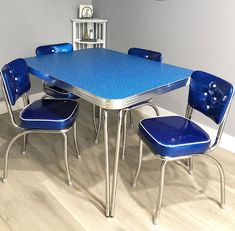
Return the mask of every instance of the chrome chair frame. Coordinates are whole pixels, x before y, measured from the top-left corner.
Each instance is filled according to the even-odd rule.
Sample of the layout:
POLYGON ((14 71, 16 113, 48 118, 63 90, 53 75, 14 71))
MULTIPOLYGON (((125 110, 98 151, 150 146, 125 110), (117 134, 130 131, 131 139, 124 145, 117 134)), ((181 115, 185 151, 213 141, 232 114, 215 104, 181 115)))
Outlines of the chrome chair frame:
MULTIPOLYGON (((163 193, 164 186, 165 168, 167 163, 170 162, 181 160, 188 160, 189 164, 189 173, 192 174, 193 168, 193 163, 192 158, 196 156, 199 156, 204 157, 211 160, 216 166, 219 172, 220 178, 220 207, 223 209, 225 206, 225 178, 224 171, 221 164, 213 157, 208 154, 217 148, 221 139, 224 128, 229 110, 231 105, 232 99, 231 99, 224 116, 224 119, 219 126, 218 129, 214 143, 212 144, 206 153, 200 154, 194 154, 185 156, 175 157, 166 157, 158 155, 157 157, 161 160, 160 167, 160 174, 159 189, 156 208, 155 212, 153 216, 153 224, 157 224, 159 220, 161 209, 163 193)), ((138 180, 141 167, 142 163, 143 149, 143 143, 145 143, 148 148, 148 144, 140 135, 139 142, 139 151, 138 164, 132 185, 133 188, 135 188, 138 180)), ((194 109, 188 104, 187 106, 185 118, 191 119, 194 109)))
MULTIPOLYGON (((76 120, 72 127, 68 128, 69 129, 57 130, 52 130, 30 129, 25 129, 21 127, 21 126, 17 124, 14 116, 12 107, 9 102, 8 99, 4 85, 4 81, 2 77, 2 90, 4 97, 7 109, 9 113, 11 122, 12 122, 13 126, 22 131, 23 131, 14 137, 9 143, 7 147, 6 152, 4 159, 3 179, 2 180, 4 183, 7 182, 8 174, 8 158, 10 149, 14 142, 18 139, 23 136, 23 148, 22 153, 25 154, 26 152, 26 146, 28 135, 28 134, 35 133, 47 133, 62 134, 64 138, 64 153, 65 165, 67 176, 67 184, 72 187, 72 181, 69 167, 68 158, 68 153, 67 149, 68 143, 68 139, 67 134, 69 130, 73 127, 74 135, 74 143, 76 151, 77 157, 78 158, 80 158, 80 154, 77 142, 77 137, 76 120)), ((27 92, 22 95, 24 107, 26 107, 29 103, 29 97, 27 92)), ((3 76, 2 72, 0 72, 1 76, 3 76)))
MULTIPOLYGON (((125 158, 126 141, 127 131, 127 116, 128 112, 131 112, 131 110, 139 108, 144 106, 148 106, 152 108, 156 114, 156 116, 159 116, 159 111, 157 107, 153 102, 153 100, 150 100, 143 103, 124 109, 123 118, 124 122, 123 123, 123 128, 122 145, 122 155, 121 157, 123 161, 125 158)), ((132 118, 131 113, 130 114, 130 118, 132 118)))
MULTIPOLYGON (((68 43, 61 43, 57 44, 53 44, 40 46, 36 48, 35 52, 37 56, 45 55, 56 53, 63 53, 70 52, 74 49, 72 49, 72 44, 68 43), (48 51, 45 53, 41 54, 40 51, 44 47, 55 47, 51 49, 51 53, 48 51), (60 48, 61 49, 64 45, 66 46, 70 46, 65 50, 62 51, 58 49, 60 48)), ((41 98, 54 98, 54 97, 46 93, 46 90, 47 88, 50 89, 50 85, 46 85, 48 84, 43 80, 42 79, 42 84, 43 92, 46 94, 41 98)), ((77 154, 77 156, 78 159, 81 158, 80 151, 79 152, 77 142, 75 142, 75 146, 77 151, 76 152, 80 154, 77 154)), ((53 89, 54 92, 58 92, 58 94, 63 94, 62 92, 56 91, 53 89)), ((75 137, 76 131, 74 133, 74 140, 78 139, 75 137)), ((65 90, 65 94, 68 94, 67 90, 66 92, 65 90)), ((76 100, 78 101, 81 99, 79 98, 76 100)), ((26 145, 25 141, 24 144, 26 145)), ((76 129, 75 127, 73 128, 76 129)), ((73 125, 75 126, 77 125, 73 125)))
MULTIPOLYGON (((71 52, 73 49, 72 44, 68 43, 61 43, 57 44, 52 44, 40 46, 36 48, 35 52, 37 56, 52 54, 57 53, 71 52), (44 50, 45 48, 46 50, 46 51, 44 50)), ((96 108, 94 104, 92 110, 93 116, 93 124, 96 137, 95 139, 95 143, 98 143, 98 138, 100 130, 101 122, 101 113, 102 115, 101 109, 98 110, 100 110, 98 122, 96 122, 96 116, 95 118, 96 108)), ((63 94, 67 95, 69 91, 65 91, 65 93, 62 92, 63 89, 59 89, 62 91, 57 91, 54 89, 44 81, 42 81, 42 85, 45 96, 42 97, 45 98, 54 98, 53 96, 47 93, 47 89, 48 89, 54 92, 58 93, 58 95, 63 95, 63 94)), ((80 100, 79 96, 77 99, 73 99, 79 101, 81 101, 80 100)), ((67 99, 69 98, 67 97, 63 97, 67 99)))
MULTIPOLYGON (((133 126, 133 122, 131 110, 139 108, 143 106, 148 106, 152 107, 156 114, 156 116, 159 116, 159 111, 156 105, 150 100, 151 101, 144 102, 140 104, 127 108, 124 111, 124 121, 122 143, 122 152, 121 159, 124 160, 125 158, 126 141, 127 125, 127 115, 129 112, 130 118, 130 124, 132 128, 133 126)), ((159 52, 149 50, 145 49, 132 47, 128 50, 128 54, 131 55, 146 59, 152 60, 158 62, 162 62, 162 54, 159 52), (147 56, 143 57, 142 55, 140 56, 135 53, 131 53, 134 51, 132 50, 142 50, 142 52, 147 52, 148 54, 147 56), (159 55, 159 60, 153 59, 149 57, 149 53, 148 52, 158 53, 159 55)))

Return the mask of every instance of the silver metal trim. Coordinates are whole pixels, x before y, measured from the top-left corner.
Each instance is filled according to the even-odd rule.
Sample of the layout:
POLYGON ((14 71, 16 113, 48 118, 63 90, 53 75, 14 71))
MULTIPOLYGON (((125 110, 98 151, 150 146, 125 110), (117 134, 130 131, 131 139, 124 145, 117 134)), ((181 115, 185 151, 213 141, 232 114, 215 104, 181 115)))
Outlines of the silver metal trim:
MULTIPOLYGON (((92 103, 103 108, 113 110, 118 110, 122 109, 127 108, 133 105, 138 104, 145 101, 149 101, 150 99, 154 99, 156 96, 185 86, 189 84, 189 77, 182 79, 173 83, 162 86, 160 88, 154 89, 138 94, 122 99, 108 99, 102 98, 80 88, 72 86, 71 85, 67 83, 57 79, 54 77, 50 76, 50 81, 48 82, 59 87, 80 97, 87 101, 92 103)), ((33 75, 37 76, 37 71, 31 67, 30 66, 29 71, 32 75, 33 75)), ((41 76, 38 78, 42 78, 41 76)))

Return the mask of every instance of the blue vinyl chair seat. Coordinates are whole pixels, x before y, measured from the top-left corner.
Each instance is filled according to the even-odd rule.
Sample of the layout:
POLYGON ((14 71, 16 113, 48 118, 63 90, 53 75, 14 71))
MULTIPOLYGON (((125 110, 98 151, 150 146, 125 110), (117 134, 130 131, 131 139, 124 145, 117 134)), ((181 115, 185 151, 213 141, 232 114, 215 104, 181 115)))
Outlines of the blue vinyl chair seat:
POLYGON ((54 85, 46 84, 45 84, 44 88, 44 92, 48 95, 54 98, 67 99, 75 100, 79 99, 79 97, 70 92, 68 92, 54 85))
POLYGON ((28 129, 32 129, 53 130, 59 130, 66 129, 72 126, 76 120, 78 112, 79 107, 76 101, 69 100, 47 99, 41 99, 34 102, 28 105, 21 111, 20 115, 20 119, 21 127, 28 129))
POLYGON ((168 116, 164 117, 158 117, 145 119, 140 122, 139 127, 139 132, 142 138, 149 143, 153 151, 161 156, 168 157, 173 157, 190 155, 193 153, 203 153, 207 151, 211 142, 210 137, 205 131, 192 121, 186 118, 178 116, 168 116))

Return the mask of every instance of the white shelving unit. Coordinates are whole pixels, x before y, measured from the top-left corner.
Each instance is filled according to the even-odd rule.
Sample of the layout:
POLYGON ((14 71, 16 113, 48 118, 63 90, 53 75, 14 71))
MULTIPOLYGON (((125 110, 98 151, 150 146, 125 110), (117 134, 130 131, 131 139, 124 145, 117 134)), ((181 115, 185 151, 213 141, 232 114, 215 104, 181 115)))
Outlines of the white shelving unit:
POLYGON ((90 48, 105 48, 106 46, 106 26, 107 20, 103 19, 100 19, 94 18, 92 19, 71 19, 72 23, 73 44, 73 48, 74 50, 90 48), (90 40, 87 36, 89 37, 89 32, 92 31, 94 36, 94 40, 90 40))

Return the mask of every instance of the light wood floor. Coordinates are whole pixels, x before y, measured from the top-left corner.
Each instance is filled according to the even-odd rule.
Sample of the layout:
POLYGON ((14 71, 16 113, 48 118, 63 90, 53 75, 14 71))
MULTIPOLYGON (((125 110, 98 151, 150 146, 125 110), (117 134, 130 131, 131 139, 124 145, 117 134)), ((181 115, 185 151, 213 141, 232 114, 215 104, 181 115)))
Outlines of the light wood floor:
MULTIPOLYGON (((129 128, 126 155, 124 162, 120 159, 117 197, 115 218, 105 218, 104 213, 104 157, 102 140, 97 146, 93 141, 93 130, 91 120, 91 104, 81 102, 80 114, 78 120, 78 138, 82 157, 79 161, 74 155, 72 138, 69 142, 69 158, 73 180, 73 187, 68 187, 65 183, 62 138, 58 135, 30 135, 26 156, 21 154, 21 142, 17 142, 11 149, 9 161, 9 176, 7 184, 0 183, 0 231, 85 231, 102 231, 106 230, 125 231, 144 231, 149 230, 178 231, 216 231, 235 230, 235 173, 234 168, 235 154, 218 149, 214 154, 224 167, 226 175, 226 198, 227 208, 222 211, 217 203, 220 197, 219 188, 219 176, 214 166, 205 159, 195 159, 195 168, 193 176, 188 175, 185 167, 180 163, 168 165, 166 171, 166 181, 163 199, 163 206, 159 226, 153 226, 151 216, 155 208, 158 187, 159 167, 159 161, 155 159, 145 147, 144 152, 144 159, 142 171, 136 189, 132 189, 130 185, 134 174, 137 162, 138 142, 135 128, 129 128)), ((3 158, 8 140, 18 132, 9 123, 8 114, 0 115, 0 172, 2 176, 3 158)), ((115 136, 115 116, 110 117, 110 152, 113 152, 115 136)), ((135 121, 137 124, 138 117, 135 113, 135 121)))

